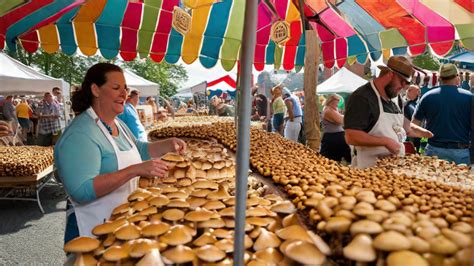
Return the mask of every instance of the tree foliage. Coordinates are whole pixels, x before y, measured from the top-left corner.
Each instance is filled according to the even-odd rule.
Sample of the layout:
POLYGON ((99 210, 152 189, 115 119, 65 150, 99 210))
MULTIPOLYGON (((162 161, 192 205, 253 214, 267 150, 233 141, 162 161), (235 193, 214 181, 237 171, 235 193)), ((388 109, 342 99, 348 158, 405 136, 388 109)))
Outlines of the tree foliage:
POLYGON ((123 66, 130 69, 138 75, 146 79, 154 82, 160 84, 160 94, 167 97, 171 96, 175 94, 180 85, 188 79, 187 71, 185 69, 182 65, 175 65, 169 64, 165 62, 160 63, 156 63, 149 58, 144 59, 136 59, 132 61, 123 63, 123 66))
POLYGON ((414 58, 413 60, 413 64, 418 67, 424 69, 432 71, 438 71, 440 66, 438 59, 437 59, 433 56, 431 54, 425 53, 414 58))
MULTIPOLYGON (((81 84, 87 70, 93 65, 99 62, 107 62, 117 64, 122 62, 116 58, 111 60, 107 60, 99 56, 87 57, 76 54, 71 56, 66 55, 60 52, 49 54, 39 49, 35 54, 27 53, 19 44, 15 53, 7 50, 8 54, 26 65, 31 66, 43 73, 54 78, 61 78, 70 84, 77 85, 81 84)), ((138 75, 144 78, 157 83, 160 85, 160 91, 162 96, 170 96, 175 94, 181 83, 187 80, 187 72, 182 65, 173 65, 166 63, 156 63, 148 58, 146 59, 137 59, 133 61, 123 63, 122 67, 130 69, 138 75)))

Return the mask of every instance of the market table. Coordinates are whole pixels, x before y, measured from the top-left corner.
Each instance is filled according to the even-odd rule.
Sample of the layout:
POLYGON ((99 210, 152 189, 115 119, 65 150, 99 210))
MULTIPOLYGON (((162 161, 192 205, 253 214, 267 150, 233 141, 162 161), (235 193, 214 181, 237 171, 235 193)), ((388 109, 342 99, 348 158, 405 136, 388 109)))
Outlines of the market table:
POLYGON ((3 177, 0 177, 0 200, 12 200, 29 201, 33 201, 37 202, 40 209, 43 214, 44 210, 41 204, 39 195, 41 191, 46 185, 54 176, 54 168, 53 164, 52 164, 39 173, 34 175, 28 176, 17 176, 11 177, 7 176, 3 177), (36 196, 35 198, 27 197, 18 197, 14 192, 23 189, 30 189, 34 187, 36 196))

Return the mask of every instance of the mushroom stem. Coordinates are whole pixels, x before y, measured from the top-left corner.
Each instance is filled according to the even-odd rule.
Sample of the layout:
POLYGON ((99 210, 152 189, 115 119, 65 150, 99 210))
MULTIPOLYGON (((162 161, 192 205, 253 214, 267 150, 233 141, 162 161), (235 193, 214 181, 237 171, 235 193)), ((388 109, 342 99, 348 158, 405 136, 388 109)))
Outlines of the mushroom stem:
POLYGON ((367 266, 368 265, 367 262, 356 262, 356 266, 367 266))
POLYGON ((384 266, 385 264, 384 257, 383 259, 383 254, 380 252, 378 252, 378 256, 377 256, 378 258, 376 264, 376 266, 384 266))

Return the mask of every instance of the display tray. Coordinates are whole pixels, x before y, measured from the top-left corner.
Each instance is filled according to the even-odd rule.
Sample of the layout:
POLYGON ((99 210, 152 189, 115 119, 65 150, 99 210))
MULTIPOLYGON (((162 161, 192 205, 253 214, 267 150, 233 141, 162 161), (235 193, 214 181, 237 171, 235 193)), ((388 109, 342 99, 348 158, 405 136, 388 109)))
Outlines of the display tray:
POLYGON ((54 165, 51 165, 39 173, 29 176, 8 176, 0 177, 0 187, 7 187, 9 188, 14 187, 25 186, 34 185, 39 181, 48 175, 52 173, 54 169, 54 165))

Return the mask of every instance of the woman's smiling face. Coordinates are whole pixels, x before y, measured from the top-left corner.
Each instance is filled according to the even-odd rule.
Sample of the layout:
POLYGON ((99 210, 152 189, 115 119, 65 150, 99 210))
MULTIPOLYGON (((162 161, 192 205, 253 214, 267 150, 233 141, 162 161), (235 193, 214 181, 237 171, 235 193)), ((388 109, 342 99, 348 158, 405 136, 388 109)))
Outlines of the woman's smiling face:
POLYGON ((102 110, 107 110, 112 111, 115 115, 121 114, 124 110, 124 106, 127 96, 126 83, 125 78, 122 72, 113 71, 108 73, 104 76, 106 76, 107 82, 100 86, 98 101, 100 106, 102 110))

